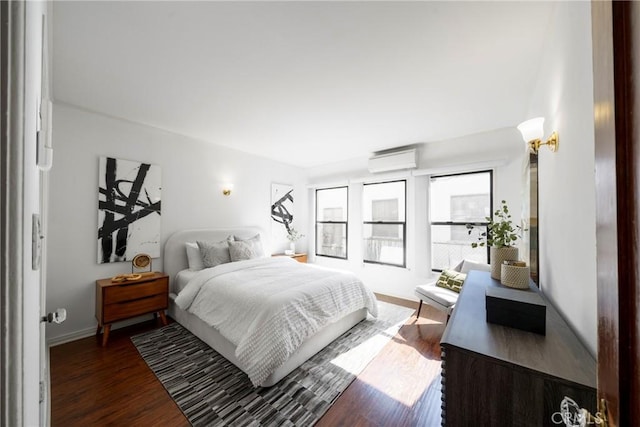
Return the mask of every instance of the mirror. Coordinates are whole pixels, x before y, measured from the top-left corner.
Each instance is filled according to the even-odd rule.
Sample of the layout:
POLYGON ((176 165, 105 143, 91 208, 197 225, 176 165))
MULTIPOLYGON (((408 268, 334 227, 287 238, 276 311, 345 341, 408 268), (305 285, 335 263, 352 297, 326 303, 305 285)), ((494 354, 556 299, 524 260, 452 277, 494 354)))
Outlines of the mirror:
POLYGON ((538 155, 533 153, 529 153, 529 222, 528 226, 529 246, 529 261, 531 278, 539 288, 538 246, 539 244, 538 237, 538 155))

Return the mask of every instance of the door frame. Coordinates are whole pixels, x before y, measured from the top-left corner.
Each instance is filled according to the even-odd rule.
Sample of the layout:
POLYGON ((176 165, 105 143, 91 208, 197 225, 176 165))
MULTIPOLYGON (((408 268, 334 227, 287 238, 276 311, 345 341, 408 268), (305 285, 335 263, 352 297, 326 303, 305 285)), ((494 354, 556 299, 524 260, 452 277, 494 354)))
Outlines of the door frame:
POLYGON ((23 305, 23 191, 22 186, 24 169, 23 165, 24 139, 24 83, 26 3, 16 1, 7 2, 1 1, 0 5, 0 24, 1 38, 0 60, 2 64, 0 88, 1 97, 0 140, 0 229, 1 260, 0 289, 0 329, 7 332, 1 335, 0 349, 0 397, 0 425, 23 425, 23 305))
POLYGON ((640 225, 640 171, 638 167, 640 156, 640 134, 637 128, 640 124, 640 88, 633 84, 634 73, 640 77, 640 5, 629 2, 594 1, 592 5, 592 25, 594 89, 597 268, 598 316, 598 398, 606 401, 609 426, 634 425, 640 418, 640 358, 639 335, 640 321, 638 307, 640 299, 639 247, 640 225))

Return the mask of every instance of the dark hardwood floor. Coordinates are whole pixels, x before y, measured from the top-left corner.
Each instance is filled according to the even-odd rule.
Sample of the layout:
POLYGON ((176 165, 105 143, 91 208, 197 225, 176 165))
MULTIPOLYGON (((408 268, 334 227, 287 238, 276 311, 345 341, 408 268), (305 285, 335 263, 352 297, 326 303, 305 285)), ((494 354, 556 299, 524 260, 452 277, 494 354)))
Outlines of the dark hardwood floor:
POLYGON ((144 361, 130 341, 130 336, 161 326, 159 321, 151 321, 112 331, 106 348, 101 346, 101 337, 91 337, 50 348, 51 394, 51 426, 132 426, 137 425, 160 426, 190 426, 187 420, 144 361))
MULTIPOLYGON (((99 338, 92 337, 53 347, 50 352, 51 374, 51 426, 99 426, 110 425, 189 426, 187 420, 140 356, 130 340, 130 336, 161 326, 150 320, 144 323, 112 331, 107 347, 101 347, 99 338)), ((440 339, 444 330, 445 314, 425 305, 418 320, 413 315, 393 338, 340 397, 315 426, 321 427, 336 426, 440 426, 440 339)))

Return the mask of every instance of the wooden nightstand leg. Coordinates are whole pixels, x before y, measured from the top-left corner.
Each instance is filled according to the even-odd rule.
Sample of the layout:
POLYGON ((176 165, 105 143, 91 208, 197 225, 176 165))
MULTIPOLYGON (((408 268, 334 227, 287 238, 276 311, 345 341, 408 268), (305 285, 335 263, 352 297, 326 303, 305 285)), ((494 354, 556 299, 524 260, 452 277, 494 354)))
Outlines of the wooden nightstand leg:
POLYGON ((107 343, 111 327, 111 324, 108 324, 104 326, 104 330, 102 342, 102 346, 105 347, 107 343))
POLYGON ((168 324, 164 311, 159 311, 158 314, 159 314, 163 325, 166 326, 168 324))
POLYGON ((98 324, 96 332, 96 336, 100 335, 102 328, 102 327, 103 326, 99 325, 98 324))

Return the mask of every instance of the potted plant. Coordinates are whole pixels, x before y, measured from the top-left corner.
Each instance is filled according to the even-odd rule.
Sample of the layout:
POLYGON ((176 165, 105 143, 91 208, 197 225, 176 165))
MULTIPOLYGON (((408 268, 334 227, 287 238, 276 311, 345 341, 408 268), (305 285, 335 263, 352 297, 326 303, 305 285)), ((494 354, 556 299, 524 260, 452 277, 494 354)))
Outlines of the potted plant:
MULTIPOLYGON (((478 238, 479 242, 474 242, 470 245, 474 248, 488 245, 490 248, 491 270, 491 277, 498 280, 501 280, 501 267, 505 260, 518 260, 518 248, 514 246, 517 240, 521 237, 522 227, 512 223, 508 207, 505 200, 502 200, 500 208, 495 211, 493 218, 487 217, 487 231, 480 233, 478 238)), ((474 229, 474 225, 467 224, 468 234, 474 229)))
POLYGON ((287 232, 287 236, 286 236, 290 243, 290 247, 289 251, 284 251, 289 255, 291 255, 295 254, 295 242, 300 239, 304 237, 304 234, 303 234, 299 232, 292 226, 288 228, 287 232))

